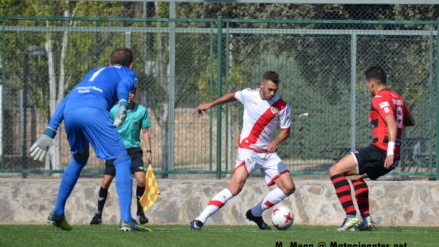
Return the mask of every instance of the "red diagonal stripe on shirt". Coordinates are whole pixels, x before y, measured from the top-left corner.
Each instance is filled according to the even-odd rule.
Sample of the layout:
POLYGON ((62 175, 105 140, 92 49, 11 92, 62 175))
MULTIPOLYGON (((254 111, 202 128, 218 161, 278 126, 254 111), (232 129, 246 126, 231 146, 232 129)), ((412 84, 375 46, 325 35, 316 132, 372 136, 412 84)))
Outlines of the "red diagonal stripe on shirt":
POLYGON ((279 99, 271 105, 261 116, 255 123, 252 128, 250 132, 248 137, 242 141, 240 147, 248 147, 252 144, 255 144, 259 138, 259 137, 267 125, 273 120, 276 115, 286 107, 287 103, 280 98, 279 99), (278 109, 277 113, 275 115, 271 110, 273 107, 278 109))

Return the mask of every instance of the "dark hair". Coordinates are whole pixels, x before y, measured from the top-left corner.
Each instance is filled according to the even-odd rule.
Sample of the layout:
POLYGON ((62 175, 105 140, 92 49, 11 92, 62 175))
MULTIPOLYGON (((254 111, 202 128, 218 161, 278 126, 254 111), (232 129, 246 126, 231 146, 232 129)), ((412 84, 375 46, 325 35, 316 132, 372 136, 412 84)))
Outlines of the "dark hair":
POLYGON ((278 84, 280 81, 277 73, 273 71, 268 71, 264 73, 263 80, 269 80, 275 83, 276 84, 278 84))
POLYGON ((378 84, 382 84, 386 85, 386 74, 384 70, 384 69, 379 66, 372 66, 364 72, 366 81, 367 80, 375 80, 378 84))
POLYGON ((133 61, 133 55, 131 50, 127 48, 116 48, 112 53, 110 57, 111 64, 115 65, 115 64, 129 67, 130 65, 133 61))

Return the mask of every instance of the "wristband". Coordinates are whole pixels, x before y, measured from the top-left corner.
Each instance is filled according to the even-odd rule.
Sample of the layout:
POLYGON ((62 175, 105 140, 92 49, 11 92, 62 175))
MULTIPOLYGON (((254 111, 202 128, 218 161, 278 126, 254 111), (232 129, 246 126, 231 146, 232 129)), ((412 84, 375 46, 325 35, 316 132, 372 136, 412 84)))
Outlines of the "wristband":
POLYGON ((47 127, 44 133, 44 135, 46 135, 53 139, 56 135, 56 131, 52 128, 48 127, 48 129, 47 127))
POLYGON ((150 150, 146 150, 146 153, 152 153, 152 151, 150 150))
POLYGON ((394 155, 394 152, 395 142, 388 142, 387 155, 387 156, 392 155, 394 155))
POLYGON ((119 102, 119 106, 124 106, 128 107, 128 102, 125 100, 120 100, 119 102))

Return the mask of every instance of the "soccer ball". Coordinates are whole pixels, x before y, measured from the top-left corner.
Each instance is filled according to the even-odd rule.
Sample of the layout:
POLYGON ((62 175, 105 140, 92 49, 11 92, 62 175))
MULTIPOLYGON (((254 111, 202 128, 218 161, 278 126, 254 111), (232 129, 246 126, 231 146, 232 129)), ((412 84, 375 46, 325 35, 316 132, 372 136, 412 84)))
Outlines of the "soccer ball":
POLYGON ((274 208, 272 212, 272 223, 277 229, 281 230, 285 230, 289 228, 293 223, 294 219, 294 215, 293 213, 288 207, 284 206, 281 206, 274 208))

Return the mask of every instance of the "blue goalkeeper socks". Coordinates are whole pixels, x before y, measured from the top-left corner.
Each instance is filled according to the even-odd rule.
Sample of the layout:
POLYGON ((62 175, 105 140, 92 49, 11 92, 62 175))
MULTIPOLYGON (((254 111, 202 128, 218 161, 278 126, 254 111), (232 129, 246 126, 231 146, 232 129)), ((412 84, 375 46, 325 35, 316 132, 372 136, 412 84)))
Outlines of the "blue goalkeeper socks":
POLYGON ((74 157, 70 163, 65 170, 62 177, 58 193, 57 200, 55 205, 54 212, 59 216, 64 216, 65 212, 64 211, 66 202, 72 191, 77 181, 80 176, 81 171, 86 164, 88 160, 89 156, 79 159, 74 157))
POLYGON ((124 156, 118 159, 113 162, 116 169, 116 190, 119 198, 120 210, 121 219, 127 222, 131 222, 132 220, 131 210, 132 190, 132 178, 130 173, 131 169, 131 160, 129 156, 124 156))

